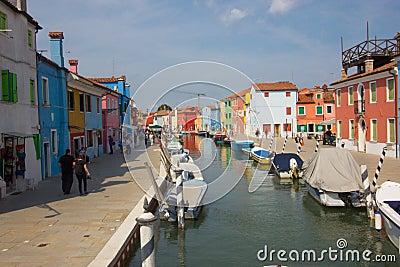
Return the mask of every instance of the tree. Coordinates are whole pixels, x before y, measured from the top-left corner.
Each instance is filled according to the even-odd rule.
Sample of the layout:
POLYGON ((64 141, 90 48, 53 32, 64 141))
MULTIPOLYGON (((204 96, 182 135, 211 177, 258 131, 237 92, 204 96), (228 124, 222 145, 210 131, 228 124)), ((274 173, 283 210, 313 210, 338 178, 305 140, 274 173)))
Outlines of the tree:
POLYGON ((158 111, 172 111, 172 109, 169 105, 165 104, 163 104, 159 106, 157 110, 158 111))

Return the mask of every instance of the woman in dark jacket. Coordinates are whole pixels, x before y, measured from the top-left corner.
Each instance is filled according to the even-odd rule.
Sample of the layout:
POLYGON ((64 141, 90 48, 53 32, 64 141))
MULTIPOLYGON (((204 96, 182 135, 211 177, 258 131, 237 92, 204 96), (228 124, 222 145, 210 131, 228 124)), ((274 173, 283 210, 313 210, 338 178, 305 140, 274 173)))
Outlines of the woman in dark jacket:
POLYGON ((89 172, 86 164, 86 160, 82 157, 84 156, 80 154, 76 162, 75 169, 75 173, 78 180, 79 186, 79 191, 81 196, 84 195, 88 194, 87 189, 87 177, 90 177, 90 173, 89 172), (82 181, 83 183, 84 194, 82 190, 82 181))

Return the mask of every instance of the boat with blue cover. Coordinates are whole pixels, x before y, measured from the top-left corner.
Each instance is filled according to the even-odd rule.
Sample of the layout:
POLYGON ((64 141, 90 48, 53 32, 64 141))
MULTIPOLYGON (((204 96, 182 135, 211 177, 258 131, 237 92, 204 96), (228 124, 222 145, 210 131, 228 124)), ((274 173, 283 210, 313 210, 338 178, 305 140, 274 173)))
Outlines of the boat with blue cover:
POLYGON ((279 178, 284 179, 292 179, 301 178, 302 174, 303 163, 304 163, 300 156, 294 153, 281 153, 279 154, 275 154, 275 155, 272 161, 271 172, 276 174, 279 178))
POLYGON ((263 148, 256 146, 258 147, 253 147, 250 151, 250 156, 254 161, 259 163, 262 164, 270 164, 274 155, 275 154, 263 148))

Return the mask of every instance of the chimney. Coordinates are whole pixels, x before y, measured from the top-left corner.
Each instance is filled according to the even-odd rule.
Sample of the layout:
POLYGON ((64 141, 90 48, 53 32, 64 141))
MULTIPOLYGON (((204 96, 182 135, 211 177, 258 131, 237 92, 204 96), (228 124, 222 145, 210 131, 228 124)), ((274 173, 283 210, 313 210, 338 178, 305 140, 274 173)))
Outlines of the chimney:
POLYGON ((365 73, 369 73, 369 72, 373 71, 374 67, 373 69, 373 64, 374 60, 372 59, 368 59, 364 61, 365 65, 365 73))
POLYGON ((57 63, 60 67, 64 67, 63 45, 62 39, 63 40, 64 39, 63 32, 49 32, 50 42, 51 60, 57 63))
POLYGON ((347 69, 341 69, 341 79, 343 79, 347 78, 347 69))
POLYGON ((70 68, 70 72, 77 74, 78 74, 78 60, 76 59, 71 59, 69 60, 70 68))
POLYGON ((17 9, 20 11, 27 12, 27 9, 26 0, 17 0, 17 9))

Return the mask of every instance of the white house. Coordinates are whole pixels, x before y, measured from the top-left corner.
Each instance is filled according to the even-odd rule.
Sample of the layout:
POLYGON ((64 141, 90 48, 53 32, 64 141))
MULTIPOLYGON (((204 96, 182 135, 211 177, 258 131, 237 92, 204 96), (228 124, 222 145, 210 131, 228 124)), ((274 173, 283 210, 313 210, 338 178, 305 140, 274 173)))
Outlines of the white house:
POLYGON ((258 83, 251 86, 250 94, 251 98, 250 104, 250 108, 247 114, 248 118, 246 121, 246 133, 251 136, 254 136, 257 129, 268 136, 274 135, 282 137, 287 135, 292 138, 296 133, 297 126, 296 115, 296 106, 298 90, 297 86, 290 82, 275 82, 273 83, 258 83))
POLYGON ((0 159, 0 176, 5 180, 8 193, 25 190, 28 182, 31 185, 38 182, 41 178, 39 127, 37 99, 36 32, 43 28, 27 13, 25 0, 11 1, 0 0, 0 69, 1 73, 0 92, 0 135, 0 151, 3 156, 0 159))

